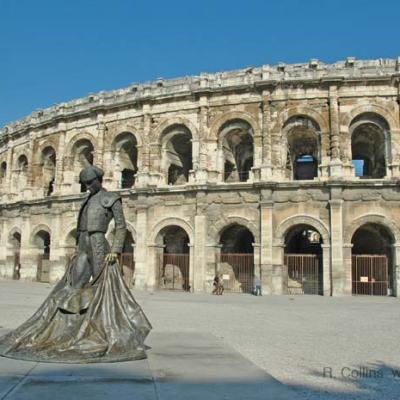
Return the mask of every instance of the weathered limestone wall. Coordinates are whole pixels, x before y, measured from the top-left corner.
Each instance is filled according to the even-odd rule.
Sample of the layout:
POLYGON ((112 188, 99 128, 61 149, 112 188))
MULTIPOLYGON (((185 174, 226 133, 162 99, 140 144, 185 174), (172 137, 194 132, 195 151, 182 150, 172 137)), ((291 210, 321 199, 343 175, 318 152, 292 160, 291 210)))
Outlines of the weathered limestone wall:
POLYGON ((157 287, 158 260, 163 248, 160 231, 169 226, 180 226, 189 236, 190 286, 195 291, 211 291, 217 257, 221 250, 220 237, 225 228, 234 224, 246 227, 253 235, 255 274, 261 276, 265 293, 284 294, 287 288, 287 269, 283 261, 286 234, 293 226, 304 224, 317 230, 322 237, 323 269, 323 293, 327 295, 351 294, 351 270, 352 238, 355 231, 366 223, 382 225, 392 234, 393 280, 399 282, 398 260, 400 216, 398 210, 399 195, 397 188, 400 160, 399 60, 376 60, 360 61, 349 59, 330 65, 315 61, 305 64, 268 66, 166 81, 161 80, 114 91, 101 93, 39 111, 0 130, 0 277, 13 278, 15 258, 15 234, 20 235, 21 279, 36 280, 39 249, 35 241, 39 232, 47 232, 51 238, 50 261, 50 280, 55 281, 62 275, 68 255, 74 250, 71 238, 82 197, 78 174, 85 162, 92 162, 105 170, 104 185, 110 190, 119 190, 123 198, 124 209, 135 244, 135 280, 138 287, 153 289, 157 287), (380 159, 371 161, 384 163, 386 170, 383 177, 364 179, 355 176, 352 150, 353 136, 361 117, 368 127, 365 140, 376 140, 377 134, 382 136, 380 159), (191 135, 191 166, 186 181, 171 184, 168 167, 173 160, 178 166, 187 154, 179 153, 179 145, 172 141, 183 129, 191 135), (121 154, 122 134, 131 134, 137 156, 133 168, 135 180, 133 187, 123 187, 123 172, 130 153, 121 154), (312 154, 317 164, 317 173, 311 180, 296 180, 293 163, 295 151, 298 155, 312 154), (241 170, 240 155, 239 146, 244 137, 251 138, 252 158, 247 170, 241 170), (226 160, 233 162, 239 178, 226 179, 226 160))

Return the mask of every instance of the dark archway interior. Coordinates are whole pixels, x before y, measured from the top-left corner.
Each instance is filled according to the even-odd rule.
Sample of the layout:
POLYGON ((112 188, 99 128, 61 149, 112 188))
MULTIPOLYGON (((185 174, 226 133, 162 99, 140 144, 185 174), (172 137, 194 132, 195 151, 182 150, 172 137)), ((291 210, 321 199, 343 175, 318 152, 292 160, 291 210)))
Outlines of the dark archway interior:
POLYGON ((386 255, 388 259, 389 288, 393 289, 393 248, 394 238, 387 228, 379 224, 373 223, 368 223, 361 226, 354 234, 352 238, 352 255, 386 255))
POLYGON ((0 182, 3 182, 5 180, 7 171, 7 164, 5 161, 1 163, 0 170, 0 182))
POLYGON ((308 180, 313 179, 318 176, 319 142, 319 137, 320 127, 315 121, 308 117, 299 115, 289 118, 285 123, 284 128, 287 133, 287 139, 288 143, 286 173, 288 178, 296 180, 308 180))
POLYGON ((46 258, 48 259, 50 255, 50 243, 51 245, 50 235, 47 231, 41 230, 37 232, 34 238, 34 244, 37 248, 42 250, 40 254, 41 254, 46 258))
POLYGON ((320 233, 314 227, 304 224, 293 226, 287 233, 285 239, 285 264, 288 269, 288 290, 299 290, 303 294, 323 294, 323 277, 322 240, 320 233))
POLYGON ((289 230, 290 231, 286 234, 285 241, 285 253, 296 254, 315 254, 322 255, 322 250, 321 246, 322 242, 322 239, 319 233, 312 227, 308 225, 298 225, 289 230))
POLYGON ((54 190, 54 186, 56 166, 56 153, 53 147, 49 146, 42 150, 41 158, 42 174, 43 180, 42 184, 45 190, 46 196, 50 196, 54 190))
POLYGON ((169 137, 165 145, 165 149, 168 166, 168 184, 174 185, 185 184, 189 179, 189 171, 193 169, 192 150, 192 134, 185 126, 175 125, 167 129, 164 135, 169 137))
POLYGON ((186 233, 184 229, 178 226, 170 226, 163 229, 161 233, 164 247, 164 253, 169 254, 185 254, 189 253, 189 237, 187 233, 186 233))
POLYGON ((19 251, 21 247, 21 234, 18 232, 14 232, 10 240, 10 243, 15 251, 19 251))
POLYGON ((138 169, 137 165, 138 159, 137 141, 135 137, 132 133, 128 132, 123 132, 116 137, 114 145, 118 161, 119 169, 121 172, 121 188, 129 188, 134 186, 135 182, 135 175, 138 169))
POLYGON ((224 156, 224 180, 227 182, 244 182, 248 180, 251 169, 254 163, 254 157, 252 129, 250 125, 247 122, 239 120, 232 120, 234 121, 229 121, 222 126, 220 133, 223 137, 222 147, 224 156))
POLYGON ((254 241, 254 237, 252 233, 244 226, 237 224, 233 224, 222 232, 220 239, 220 243, 222 244, 221 253, 253 253, 254 251, 253 245, 254 241))
POLYGON ((376 179, 383 178, 386 174, 386 155, 385 142, 389 133, 389 126, 385 119, 378 115, 373 113, 364 113, 354 119, 349 127, 352 132, 351 145, 353 166, 354 164, 357 176, 364 179, 376 179))
POLYGON ((135 242, 133 238, 132 233, 128 230, 126 235, 123 247, 123 253, 133 253, 134 251, 134 246, 135 242))

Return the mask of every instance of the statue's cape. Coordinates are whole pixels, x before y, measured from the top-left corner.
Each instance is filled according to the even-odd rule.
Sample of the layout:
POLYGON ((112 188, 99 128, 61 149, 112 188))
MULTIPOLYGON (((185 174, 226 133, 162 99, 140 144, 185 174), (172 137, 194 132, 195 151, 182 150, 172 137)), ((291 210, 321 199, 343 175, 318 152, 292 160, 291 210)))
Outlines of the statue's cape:
POLYGON ((95 281, 90 282, 86 288, 75 289, 70 285, 69 278, 75 260, 71 261, 64 276, 33 316, 19 327, 0 338, 0 355, 6 357, 41 362, 82 363, 103 362, 113 362, 140 359, 146 358, 144 341, 151 329, 151 325, 140 307, 136 302, 122 277, 118 264, 105 263, 102 271, 95 281))

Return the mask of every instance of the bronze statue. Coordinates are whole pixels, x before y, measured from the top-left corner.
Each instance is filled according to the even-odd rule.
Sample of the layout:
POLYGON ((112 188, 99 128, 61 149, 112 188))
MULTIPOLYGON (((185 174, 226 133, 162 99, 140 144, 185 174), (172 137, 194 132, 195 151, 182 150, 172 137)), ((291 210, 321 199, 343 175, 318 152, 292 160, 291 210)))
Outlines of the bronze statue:
POLYGON ((118 257, 122 250, 126 231, 121 199, 116 193, 108 192, 102 187, 103 170, 94 166, 89 166, 81 171, 80 180, 90 192, 81 207, 78 218, 77 241, 77 250, 64 275, 42 305, 32 317, 15 330, 0 338, 0 355, 5 357, 44 362, 81 363, 98 362, 111 362, 146 358, 144 341, 151 329, 151 325, 124 282, 118 266, 118 257), (115 219, 115 234, 111 249, 105 237, 111 219, 115 219))

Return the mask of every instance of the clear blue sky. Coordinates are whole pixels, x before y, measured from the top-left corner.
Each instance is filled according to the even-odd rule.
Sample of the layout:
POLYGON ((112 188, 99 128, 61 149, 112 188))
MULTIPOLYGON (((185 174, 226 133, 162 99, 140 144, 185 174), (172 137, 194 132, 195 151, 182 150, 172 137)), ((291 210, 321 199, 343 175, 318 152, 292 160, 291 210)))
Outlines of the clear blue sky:
POLYGON ((25 116, 35 110, 102 90, 116 89, 130 84, 163 77, 167 78, 281 62, 305 62, 312 58, 317 58, 325 62, 333 62, 351 55, 360 58, 400 57, 400 0, 394 0, 197 0, 160 0, 156 1, 118 0, 0 0, 0 127, 8 122, 25 116))

